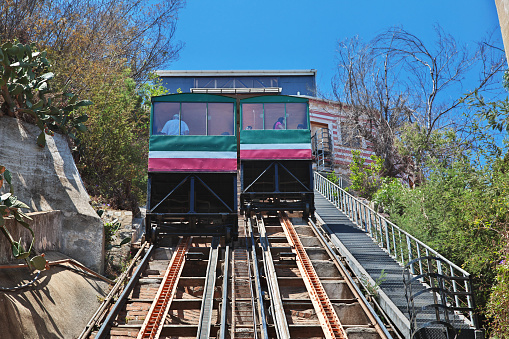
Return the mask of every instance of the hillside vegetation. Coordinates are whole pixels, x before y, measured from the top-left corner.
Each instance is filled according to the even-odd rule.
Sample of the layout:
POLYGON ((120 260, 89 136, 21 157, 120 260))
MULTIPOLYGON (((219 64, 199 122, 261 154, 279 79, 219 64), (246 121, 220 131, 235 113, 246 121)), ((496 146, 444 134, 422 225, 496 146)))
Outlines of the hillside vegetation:
MULTIPOLYGON (((178 12, 185 2, 180 0, 129 0, 125 1, 103 0, 42 1, 30 0, 0 2, 0 41, 22 46, 30 45, 32 50, 42 51, 46 68, 51 68, 52 88, 55 98, 63 95, 65 99, 54 103, 57 109, 68 103, 64 96, 70 92, 77 98, 87 98, 80 105, 88 107, 79 111, 81 115, 69 115, 78 120, 63 132, 70 136, 76 163, 86 187, 95 200, 115 208, 128 209, 137 212, 139 203, 143 203, 146 189, 145 173, 147 168, 149 107, 148 97, 164 93, 158 84, 153 82, 152 71, 175 61, 183 44, 175 41, 174 34, 178 12)), ((1 100, 3 113, 37 123, 29 114, 19 110, 19 97, 18 104, 11 105, 10 111, 6 105, 10 102, 1 100)), ((42 127, 48 133, 63 131, 55 126, 55 116, 46 115, 42 127)), ((41 91, 39 81, 32 90, 34 97, 33 105, 39 102, 36 94, 41 91)))
POLYGON ((429 154, 422 160, 423 179, 419 185, 411 187, 403 180, 383 176, 383 159, 374 156, 375 162, 370 165, 362 165, 363 161, 358 152, 354 152, 354 160, 351 170, 352 190, 373 201, 380 211, 388 215, 393 222, 431 247, 473 275, 478 310, 483 326, 487 328, 492 338, 509 338, 509 154, 505 147, 499 147, 493 137, 493 129, 503 133, 505 145, 507 136, 509 106, 506 99, 495 103, 486 103, 482 99, 474 103, 478 110, 478 122, 471 122, 479 140, 482 139, 482 147, 450 147, 451 143, 457 142, 457 134, 450 130, 437 136, 435 147, 450 148, 445 157, 437 157, 429 154), (491 117, 498 117, 492 120, 486 118, 491 117))

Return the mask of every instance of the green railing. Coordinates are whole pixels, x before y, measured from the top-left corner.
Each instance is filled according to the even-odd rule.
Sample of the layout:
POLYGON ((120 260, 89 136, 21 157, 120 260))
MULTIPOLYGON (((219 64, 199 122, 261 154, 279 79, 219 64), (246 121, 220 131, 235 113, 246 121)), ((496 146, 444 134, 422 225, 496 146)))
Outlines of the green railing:
POLYGON ((409 264, 408 269, 415 276, 421 276, 420 281, 428 285, 432 284, 427 277, 428 273, 436 272, 451 279, 445 279, 445 287, 454 294, 454 307, 465 311, 461 312, 469 326, 478 329, 478 323, 474 311, 474 302, 471 277, 469 273, 453 263, 425 244, 400 228, 367 205, 338 186, 319 173, 314 172, 314 188, 325 197, 350 219, 355 225, 369 234, 373 241, 377 244, 399 263, 404 266, 409 264), (435 257, 441 260, 426 260, 425 264, 420 260, 413 260, 422 257, 435 257))

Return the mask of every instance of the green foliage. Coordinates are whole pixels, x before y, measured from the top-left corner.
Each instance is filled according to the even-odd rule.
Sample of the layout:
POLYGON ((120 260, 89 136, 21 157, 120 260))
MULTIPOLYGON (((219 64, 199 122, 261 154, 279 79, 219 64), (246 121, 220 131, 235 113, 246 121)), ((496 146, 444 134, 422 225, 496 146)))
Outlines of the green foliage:
POLYGON ((379 296, 378 291, 379 288, 382 283, 387 280, 387 274, 384 269, 382 269, 379 277, 375 280, 374 284, 370 282, 368 278, 364 275, 360 276, 360 281, 367 291, 369 295, 374 297, 378 299, 379 296))
POLYGON ((339 176, 338 176, 333 172, 332 172, 327 175, 327 179, 337 185, 338 183, 339 185, 339 176))
POLYGON ((422 183, 431 170, 428 164, 433 163, 441 163, 445 166, 448 166, 459 159, 465 157, 464 151, 470 146, 458 138, 457 134, 451 129, 445 128, 434 130, 430 133, 425 129, 415 123, 403 126, 400 131, 399 138, 394 142, 402 158, 408 158, 412 160, 417 183, 422 183))
POLYGON ((504 260, 498 265, 497 270, 496 282, 493 287, 488 306, 488 314, 492 319, 491 325, 494 338, 509 338, 509 264, 504 260))
POLYGON ((374 202, 377 209, 382 209, 386 213, 393 215, 401 215, 403 211, 403 205, 401 192, 403 191, 403 186, 398 179, 392 178, 384 177, 381 184, 380 188, 374 193, 372 200, 374 202))
MULTIPOLYGON (((150 81, 141 85, 138 92, 142 99, 142 104, 146 107, 150 107, 150 101, 151 97, 169 94, 169 92, 162 84, 162 80, 157 74, 153 73, 149 73, 148 77, 150 81)), ((177 92, 180 90, 179 88, 177 92)))
POLYGON ((378 189, 381 183, 380 175, 381 175, 383 168, 384 160, 374 154, 369 157, 373 161, 367 165, 365 163, 365 159, 361 157, 361 152, 358 150, 352 150, 352 161, 350 165, 350 175, 351 185, 346 189, 355 191, 362 197, 371 200, 372 196, 378 189))
MULTIPOLYGON (((147 172, 149 122, 149 108, 142 104, 143 98, 139 93, 135 82, 130 76, 130 70, 124 71, 102 79, 96 82, 91 90, 92 98, 95 104, 85 110, 89 117, 87 123, 87 131, 82 134, 82 142, 79 148, 79 156, 77 164, 90 195, 103 198, 114 208, 131 210, 137 214, 139 202, 145 199, 147 172)), ((146 85, 143 90, 150 92, 146 85)))
POLYGON ((466 159, 458 159, 450 164, 431 160, 427 163, 430 173, 425 183, 413 189, 394 183, 384 183, 381 188, 375 195, 377 202, 382 204, 393 222, 472 274, 476 292, 476 300, 481 310, 485 309, 496 274, 494 269, 496 264, 500 259, 506 245, 500 235, 507 234, 509 227, 509 171, 501 170, 505 168, 503 159, 494 159, 483 168, 476 168, 466 159))
POLYGON ((13 189, 11 184, 12 180, 12 175, 4 166, 0 166, 0 188, 4 186, 4 181, 10 185, 10 192, 0 195, 0 229, 10 243, 13 256, 17 259, 24 259, 32 267, 39 270, 44 270, 46 266, 46 261, 43 257, 44 255, 33 257, 29 260, 31 250, 32 250, 35 239, 35 234, 29 225, 25 220, 33 220, 21 210, 30 208, 26 204, 19 200, 13 194, 13 189), (5 220, 10 217, 11 216, 17 221, 15 222, 28 230, 32 234, 32 239, 29 248, 26 252, 20 238, 19 241, 15 241, 6 227, 5 220))
POLYGON ((110 249, 114 247, 119 247, 128 243, 131 241, 131 238, 129 237, 124 238, 118 245, 113 245, 115 235, 119 230, 121 226, 120 221, 119 223, 117 218, 112 221, 104 224, 105 236, 106 249, 110 249))
POLYGON ((28 116, 40 128, 41 132, 37 139, 37 144, 43 148, 46 143, 46 135, 53 135, 53 132, 59 130, 76 140, 76 131, 83 132, 86 128, 83 123, 88 119, 86 115, 76 116, 75 111, 81 107, 88 106, 93 103, 88 100, 77 101, 77 96, 69 92, 55 93, 52 88, 50 82, 54 78, 54 74, 49 71, 50 64, 46 57, 46 52, 38 52, 33 44, 27 46, 20 43, 5 42, 0 48, 0 94, 3 100, 0 115, 5 114, 19 117, 28 116))
POLYGON ((121 226, 120 222, 118 222, 118 219, 114 219, 112 222, 104 223, 105 237, 105 241, 108 245, 108 243, 112 243, 113 239, 113 238, 118 230, 119 230, 121 226))
MULTIPOLYGON (((509 97, 495 101, 486 101, 484 97, 475 91, 473 96, 468 98, 469 106, 477 108, 478 112, 477 115, 486 121, 491 128, 496 130, 509 132, 509 97)), ((506 90, 509 91, 509 70, 506 70, 503 77, 503 85, 506 90)))

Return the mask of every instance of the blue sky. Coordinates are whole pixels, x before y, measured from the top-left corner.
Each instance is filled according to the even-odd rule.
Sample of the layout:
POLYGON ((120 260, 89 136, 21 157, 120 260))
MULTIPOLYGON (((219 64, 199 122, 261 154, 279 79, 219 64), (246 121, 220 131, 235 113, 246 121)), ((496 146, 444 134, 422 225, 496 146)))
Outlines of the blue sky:
POLYGON ((337 41, 358 35, 366 42, 390 26, 401 26, 426 42, 432 42, 434 37, 433 27, 436 22, 461 42, 472 45, 488 33, 492 33, 500 39, 500 29, 494 0, 463 0, 459 1, 443 0, 414 1, 378 0, 335 0, 295 1, 283 0, 225 0, 221 1, 201 0, 188 0, 185 8, 180 12, 176 33, 176 39, 186 43, 179 60, 171 64, 167 69, 179 70, 308 69, 317 69, 317 84, 322 93, 330 92, 330 81, 334 73, 334 60, 337 41))

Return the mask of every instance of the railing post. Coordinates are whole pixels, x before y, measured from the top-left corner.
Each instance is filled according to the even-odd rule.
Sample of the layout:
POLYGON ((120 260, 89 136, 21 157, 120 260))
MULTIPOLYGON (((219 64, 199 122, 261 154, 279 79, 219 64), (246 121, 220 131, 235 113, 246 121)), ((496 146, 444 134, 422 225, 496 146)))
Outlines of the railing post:
POLYGON ((367 231, 367 216, 368 208, 365 204, 362 209, 363 211, 362 216, 364 228, 364 231, 368 232, 367 231))
POLYGON ((345 196, 344 192, 341 192, 341 209, 346 215, 346 194, 345 196))
MULTIPOLYGON (((468 292, 467 297, 467 304, 469 308, 473 310, 473 306, 474 302, 472 298, 473 297, 472 286, 472 279, 470 275, 469 275, 467 280, 465 280, 465 284, 466 292, 468 292)), ((479 329, 479 326, 477 322, 477 318, 473 311, 469 311, 470 316, 470 320, 476 329, 479 329)))
POLYGON ((355 223, 359 228, 358 215, 358 201, 356 199, 352 199, 353 201, 353 210, 355 223))
POLYGON ((335 204, 334 204, 336 208, 340 209, 341 199, 341 192, 336 186, 335 188, 335 204))
POLYGON ((402 243, 402 235, 401 230, 398 230, 399 238, 399 243, 401 255, 401 262, 404 263, 405 257, 404 259, 404 254, 403 249, 404 247, 402 243))
MULTIPOLYGON (((408 254, 408 262, 412 261, 413 259, 411 245, 411 239, 406 235, 407 244, 408 254)), ((414 265, 411 265, 411 271, 415 276, 415 272, 414 265)))
POLYGON ((378 215, 378 223, 377 236, 377 240, 382 246, 383 248, 383 242, 382 225, 382 220, 380 215, 378 215))
MULTIPOLYGON (((452 280, 453 288, 453 292, 458 292, 457 283, 455 279, 452 280)), ((456 307, 460 307, 460 304, 458 295, 455 295, 455 305, 456 307)), ((451 273, 451 277, 455 277, 455 274, 454 269, 452 265, 449 265, 450 273, 451 273)))
POLYGON ((391 250, 390 246, 389 237, 387 221, 384 217, 384 222, 385 228, 384 226, 385 231, 386 245, 386 249, 388 250, 389 254, 391 254, 391 250))
POLYGON ((369 219, 369 232, 372 236, 372 211, 370 210, 368 210, 369 217, 368 221, 369 219))
MULTIPOLYGON (((419 270, 420 274, 423 274, 422 261, 419 261, 419 270)), ((420 253, 420 248, 419 243, 415 244, 417 245, 417 250, 419 258, 421 256, 420 253)))
POLYGON ((398 253, 397 254, 396 240, 395 233, 394 224, 391 223, 391 227, 392 237, 393 245, 394 255, 397 261, 398 253))

